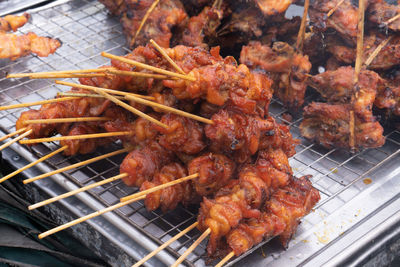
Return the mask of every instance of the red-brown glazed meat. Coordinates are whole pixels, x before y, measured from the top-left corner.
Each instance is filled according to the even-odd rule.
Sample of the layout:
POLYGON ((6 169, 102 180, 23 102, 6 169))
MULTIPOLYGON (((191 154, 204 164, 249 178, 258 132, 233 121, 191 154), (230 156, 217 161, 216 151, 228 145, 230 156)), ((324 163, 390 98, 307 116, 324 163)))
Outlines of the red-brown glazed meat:
POLYGON ((129 186, 133 186, 140 187, 144 181, 151 180, 156 172, 165 165, 169 163, 173 160, 173 153, 165 149, 155 141, 136 148, 127 155, 123 161, 120 166, 120 173, 126 173, 129 175, 123 179, 124 183, 129 186))
MULTIPOLYGON (((155 210, 161 207, 162 211, 165 212, 175 209, 179 203, 188 204, 195 198, 195 196, 189 180, 188 182, 180 183, 176 185, 164 188, 153 193, 146 195, 145 203, 147 210, 155 210)), ((171 163, 166 165, 156 172, 152 180, 150 181, 144 181, 140 189, 141 191, 149 189, 159 185, 164 184, 183 177, 187 176, 187 172, 185 168, 178 163, 171 163)))
POLYGON ((227 157, 221 154, 210 153, 196 158, 189 162, 188 167, 189 175, 193 174, 198 173, 199 177, 192 182, 195 190, 200 196, 208 196, 214 193, 218 190, 224 186, 232 179, 235 172, 235 163, 227 157))
POLYGON ((388 3, 384 0, 374 0, 369 6, 366 15, 369 21, 374 25, 378 25, 381 27, 386 27, 394 31, 399 31, 400 29, 400 20, 398 20, 398 19, 387 25, 386 24, 387 20, 388 21, 400 13, 400 7, 397 5, 393 5, 388 3))
POLYGON ((206 38, 215 38, 217 28, 220 24, 223 17, 223 10, 215 7, 210 7, 206 6, 198 15, 190 18, 188 23, 183 31, 181 44, 189 46, 199 46, 208 47, 206 38))
POLYGON ((203 150, 206 146, 204 135, 203 125, 198 122, 188 118, 173 114, 169 113, 162 116, 161 121, 169 127, 166 129, 155 125, 156 128, 161 134, 159 138, 159 142, 165 149, 176 152, 180 152, 188 154, 196 154, 203 150))
MULTIPOLYGON (((70 156, 80 154, 86 154, 94 152, 99 146, 103 146, 112 142, 112 138, 87 138, 89 139, 68 140, 64 140, 60 141, 60 146, 69 146, 64 152, 65 155, 70 156)), ((76 123, 71 126, 69 131, 65 136, 72 136, 79 135, 92 134, 102 132, 102 128, 100 127, 98 123, 76 123)))
POLYGON ((255 164, 249 164, 244 166, 240 171, 238 180, 234 180, 224 188, 220 189, 217 193, 214 199, 204 198, 199 211, 198 221, 200 230, 204 231, 208 228, 211 228, 210 238, 207 250, 209 255, 212 255, 216 250, 221 238, 237 226, 242 219, 247 218, 259 218, 261 214, 261 208, 272 193, 279 188, 287 185, 291 172, 285 153, 281 151, 276 154, 274 151, 267 151, 260 156, 255 164))
POLYGON ((263 240, 274 237, 279 235, 282 244, 285 248, 288 242, 296 230, 301 218, 308 214, 320 198, 319 192, 313 187, 307 176, 299 178, 293 177, 288 185, 276 191, 265 205, 266 210, 259 219, 254 218, 243 221, 238 227, 228 233, 226 239, 228 245, 234 252, 236 256, 239 256, 263 240))
MULTIPOLYGON (((314 102, 304 108, 304 119, 300 126, 301 134, 305 137, 321 144, 329 148, 337 147, 346 148, 350 148, 350 112, 352 109, 351 105, 347 104, 341 104, 333 105, 325 103, 318 103, 314 102)), ((363 114, 355 114, 355 149, 380 147, 384 144, 385 140, 382 126, 375 119, 371 113, 371 111, 365 110, 363 114), (362 118, 372 118, 368 121, 366 121, 362 118)))
POLYGON ((324 32, 329 28, 336 30, 340 35, 351 43, 356 43, 357 29, 358 8, 354 6, 351 0, 346 0, 338 6, 340 1, 342 0, 315 0, 310 6, 309 15, 312 22, 316 30, 324 32), (328 12, 335 8, 337 5, 338 7, 335 11, 330 17, 327 16, 328 12))
POLYGON ((216 152, 222 152, 228 154, 232 154, 237 162, 241 163, 245 162, 258 151, 260 144, 260 140, 263 134, 273 129, 273 124, 268 120, 264 120, 256 116, 251 116, 238 112, 222 109, 211 117, 213 124, 205 126, 205 133, 211 144, 210 149, 216 152))
POLYGON ((125 0, 126 8, 126 12, 122 14, 121 22, 123 26, 125 34, 131 47, 138 45, 146 45, 151 38, 161 46, 166 48, 170 47, 170 42, 172 35, 171 31, 173 27, 182 27, 187 15, 180 0, 166 0, 160 1, 148 17, 140 33, 135 40, 135 36, 144 17, 149 8, 153 4, 154 0, 125 0))
POLYGON ((274 81, 273 87, 275 94, 290 110, 295 111, 299 109, 303 105, 306 88, 307 75, 310 71, 312 66, 307 56, 295 52, 293 48, 289 44, 281 42, 275 42, 272 48, 268 46, 263 45, 259 42, 250 42, 248 45, 243 47, 241 52, 240 59, 241 63, 245 64, 253 69, 261 69, 264 71, 269 72, 274 81))

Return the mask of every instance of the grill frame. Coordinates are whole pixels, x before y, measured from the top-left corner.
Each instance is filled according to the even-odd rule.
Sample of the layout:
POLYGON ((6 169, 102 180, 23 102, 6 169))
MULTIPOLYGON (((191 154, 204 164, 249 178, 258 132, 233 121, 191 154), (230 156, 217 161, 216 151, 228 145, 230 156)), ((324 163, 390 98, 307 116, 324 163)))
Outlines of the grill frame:
MULTIPOLYGON (((122 45, 125 41, 118 20, 107 15, 101 4, 92 0, 79 1, 72 0, 61 4, 32 11, 32 22, 20 29, 23 34, 32 31, 38 34, 60 38, 64 44, 55 54, 45 58, 30 56, 12 62, 0 61, 0 77, 9 72, 28 72, 84 68, 94 68, 110 61, 99 55, 101 51, 122 55, 130 51, 122 45)), ((400 131, 393 129, 386 129, 387 142, 383 148, 364 150, 353 154, 336 149, 326 149, 301 138, 298 127, 302 117, 294 118, 292 122, 286 121, 283 115, 286 111, 278 100, 274 99, 271 104, 270 111, 273 117, 292 126, 292 134, 301 140, 301 144, 296 148, 297 154, 289 160, 296 176, 313 174, 312 183, 321 193, 322 198, 315 209, 326 213, 327 217, 335 212, 324 211, 327 205, 334 202, 349 203, 352 199, 345 201, 341 199, 341 195, 350 192, 356 197, 369 188, 361 180, 381 169, 386 163, 399 158, 400 150, 400 131)), ((134 238, 136 242, 143 238, 142 246, 148 249, 154 248, 195 221, 197 209, 180 207, 175 211, 162 215, 160 211, 148 212, 143 206, 143 202, 130 204, 128 208, 122 208, 103 217, 119 228, 123 228, 122 224, 136 230, 140 235, 134 238)), ((57 92, 65 91, 70 88, 55 85, 49 80, 8 79, 0 78, 0 105, 28 102, 54 97, 57 92)), ((118 162, 122 161, 121 156, 108 159, 62 174, 49 178, 61 185, 67 190, 87 185, 88 183, 108 178, 118 173, 118 162)), ((123 185, 121 180, 105 186, 93 189, 86 193, 81 193, 76 197, 94 209, 115 204, 119 198, 136 191, 123 185)), ((102 149, 89 156, 62 157, 58 155, 37 166, 44 172, 115 150, 120 147, 116 144, 109 148, 102 149)), ((167 249, 168 253, 159 253, 158 258, 168 265, 174 257, 178 257, 201 234, 196 230, 187 234, 167 249)), ((28 150, 16 144, 11 147, 30 161, 43 156, 59 147, 54 142, 35 146, 28 150)), ((0 127, 4 133, 12 132, 16 119, 27 108, 0 112, 0 127)), ((188 258, 185 263, 190 266, 204 265, 204 257, 205 241, 188 258)), ((311 214, 304 219, 309 227, 301 227, 299 236, 324 221, 311 214)), ((227 264, 231 265, 241 260, 265 244, 264 242, 248 252, 227 264)), ((307 97, 308 102, 316 97, 312 94, 307 97)), ((44 186, 40 183, 36 183, 40 187, 44 186)), ((368 219, 368 213, 363 217, 368 219)))

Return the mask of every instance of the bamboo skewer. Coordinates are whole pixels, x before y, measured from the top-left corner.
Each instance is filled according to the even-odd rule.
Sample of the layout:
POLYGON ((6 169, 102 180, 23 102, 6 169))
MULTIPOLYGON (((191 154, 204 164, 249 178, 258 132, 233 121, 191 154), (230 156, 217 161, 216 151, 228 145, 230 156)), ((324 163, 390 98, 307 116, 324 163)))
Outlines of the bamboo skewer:
MULTIPOLYGON (((359 0, 358 19, 357 46, 354 79, 354 92, 352 96, 352 105, 354 105, 354 101, 358 98, 358 91, 356 87, 358 86, 359 73, 360 73, 362 67, 363 47, 364 31, 365 9, 365 0, 359 0)), ((351 149, 354 150, 355 146, 355 113, 353 107, 350 113, 350 122, 349 120, 350 133, 349 144, 351 149)))
POLYGON ((398 14, 385 22, 384 23, 386 26, 390 24, 400 18, 400 13, 398 14))
POLYGON ((388 43, 389 43, 393 36, 389 36, 388 38, 383 41, 379 45, 368 58, 365 62, 364 64, 366 68, 369 66, 376 57, 388 43))
MULTIPOLYGON (((138 97, 132 94, 126 94, 125 99, 137 102, 138 103, 156 108, 185 117, 189 118, 205 123, 209 124, 213 124, 213 121, 193 114, 176 109, 171 107, 154 102, 146 100, 140 97, 138 97)), ((72 87, 76 87, 96 91, 101 91, 112 94, 113 94, 119 91, 104 88, 84 85, 77 84, 73 83, 63 82, 59 84, 67 85, 72 87)), ((59 83, 58 80, 57 83, 59 83)))
POLYGON ((110 70, 109 73, 116 75, 120 75, 136 77, 150 78, 157 79, 168 79, 169 77, 165 75, 159 74, 148 73, 140 72, 129 71, 115 70, 110 70))
POLYGON ((28 120, 24 121, 24 124, 41 124, 60 123, 65 123, 84 122, 102 121, 106 121, 110 120, 110 118, 102 117, 80 117, 76 118, 67 118, 47 119, 40 119, 28 120))
POLYGON ((211 233, 211 229, 209 227, 191 246, 185 251, 171 267, 178 267, 186 258, 206 237, 211 233))
POLYGON ((309 5, 309 1, 311 0, 305 0, 304 5, 304 10, 302 19, 300 27, 297 38, 296 45, 297 51, 302 51, 305 37, 305 33, 306 29, 307 20, 309 5))
POLYGON ((341 5, 342 5, 345 0, 341 0, 338 4, 327 13, 327 17, 329 18, 340 6, 341 5))
POLYGON ((20 144, 32 144, 45 142, 49 142, 65 140, 75 140, 84 139, 99 138, 112 137, 117 136, 132 135, 133 133, 129 131, 125 131, 121 132, 113 132, 101 133, 89 134, 79 135, 63 136, 59 136, 46 138, 42 138, 25 140, 20 141, 20 144))
POLYGON ((0 183, 1 183, 9 179, 31 167, 61 152, 67 149, 68 147, 69 146, 64 146, 54 151, 27 165, 7 175, 0 179, 0 183))
MULTIPOLYGON (((104 98, 105 97, 97 94, 92 94, 76 93, 69 93, 67 92, 65 93, 62 92, 57 94, 59 96, 67 96, 84 97, 100 98, 104 98)), ((122 96, 114 96, 119 99, 124 99, 124 97, 122 96)))
POLYGON ((22 128, 14 132, 1 137, 0 139, 0 143, 1 142, 11 137, 21 133, 25 131, 27 128, 25 127, 23 128, 22 128))
POLYGON ((47 79, 66 78, 85 78, 100 77, 104 77, 108 75, 109 74, 103 73, 83 73, 71 74, 67 74, 59 73, 61 74, 57 74, 39 75, 33 75, 28 77, 31 79, 47 79))
POLYGON ((197 173, 191 175, 177 179, 167 183, 162 184, 146 190, 121 198, 120 201, 123 202, 129 201, 129 200, 138 198, 139 197, 144 196, 146 195, 162 189, 168 187, 187 181, 191 180, 198 177, 200 175, 197 173))
POLYGON ((16 142, 17 142, 22 139, 31 134, 33 130, 31 129, 29 130, 17 137, 11 140, 0 146, 0 151, 2 151, 2 150, 16 142))
MULTIPOLYGON (((103 91, 108 93, 113 94, 124 96, 131 95, 141 98, 151 100, 155 100, 155 98, 151 96, 147 96, 143 95, 130 93, 121 91, 103 88, 103 91)), ((97 87, 91 86, 73 83, 69 82, 61 81, 56 80, 55 83, 58 84, 68 86, 85 89, 88 89, 92 91, 95 89, 93 88, 99 88, 97 87)), ((104 99, 104 96, 99 95, 96 97, 103 97, 104 99)), ((66 94, 64 93, 58 93, 61 94, 66 94)))
POLYGON ((65 229, 80 223, 106 213, 127 205, 134 202, 145 198, 145 196, 142 196, 142 197, 128 201, 124 202, 121 202, 114 205, 98 211, 92 213, 85 216, 72 221, 49 230, 38 235, 39 239, 41 239, 65 229))
POLYGON ((80 74, 87 73, 92 73, 105 72, 110 69, 113 69, 111 68, 99 68, 95 69, 91 69, 73 70, 56 71, 50 72, 46 72, 26 73, 7 74, 6 78, 18 78, 36 76, 50 75, 57 74, 71 74, 82 73, 80 74))
POLYGON ((10 105, 6 106, 2 106, 0 107, 0 111, 3 110, 13 109, 25 107, 40 105, 53 103, 67 101, 78 99, 80 99, 76 97, 65 97, 61 98, 57 98, 48 100, 43 100, 34 102, 17 104, 10 105))
POLYGON ((186 75, 186 73, 172 60, 162 47, 161 47, 152 39, 151 38, 150 42, 156 49, 171 65, 180 73, 184 75, 186 75))
POLYGON ((28 210, 32 210, 54 202, 74 195, 88 190, 97 187, 123 178, 129 175, 127 173, 123 173, 101 181, 82 187, 77 189, 58 196, 48 199, 32 205, 28 206, 28 210))
POLYGON ((196 222, 194 223, 182 231, 178 234, 173 237, 166 242, 150 253, 143 258, 132 266, 133 267, 138 267, 140 266, 151 258, 165 248, 174 242, 193 229, 198 225, 198 222, 196 222))
POLYGON ((107 98, 111 101, 118 105, 135 114, 138 116, 143 118, 149 121, 166 129, 168 129, 168 126, 165 124, 144 113, 133 107, 125 103, 111 95, 107 93, 96 88, 97 89, 93 89, 99 94, 102 95, 107 98))
POLYGON ((148 18, 151 13, 155 8, 160 1, 161 0, 155 0, 153 3, 146 12, 140 24, 138 29, 135 34, 135 35, 132 39, 130 43, 130 47, 133 47, 134 44, 138 35, 140 34, 141 30, 143 27, 148 18))
POLYGON ((119 56, 113 55, 102 51, 101 55, 108 58, 118 60, 137 67, 140 68, 145 69, 169 76, 187 80, 191 81, 195 81, 197 80, 193 77, 188 75, 184 75, 173 72, 159 68, 142 63, 132 60, 119 56))
POLYGON ((217 267, 221 267, 226 263, 233 257, 235 256, 235 254, 233 251, 231 252, 226 256, 216 265, 214 266, 217 267))
POLYGON ((123 153, 128 152, 132 149, 130 148, 125 148, 116 151, 99 156, 91 159, 76 163, 76 164, 71 165, 55 170, 51 172, 47 173, 31 178, 23 180, 23 183, 26 184, 38 180, 63 172, 80 167, 86 165, 90 164, 97 161, 110 157, 123 153))
POLYGON ((207 124, 211 124, 215 123, 212 120, 201 117, 193 114, 176 109, 171 107, 154 102, 145 100, 134 96, 128 96, 124 97, 128 100, 131 100, 141 104, 157 108, 161 110, 176 114, 185 117, 190 118, 207 124))

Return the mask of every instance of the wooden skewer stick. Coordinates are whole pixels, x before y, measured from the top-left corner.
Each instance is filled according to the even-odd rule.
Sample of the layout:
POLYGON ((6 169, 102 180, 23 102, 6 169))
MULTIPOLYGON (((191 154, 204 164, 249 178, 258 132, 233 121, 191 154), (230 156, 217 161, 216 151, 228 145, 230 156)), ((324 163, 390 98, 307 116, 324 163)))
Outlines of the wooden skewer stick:
MULTIPOLYGON (((357 47, 356 56, 355 69, 353 85, 354 87, 354 92, 352 96, 352 106, 358 97, 358 91, 356 87, 358 86, 359 74, 361 70, 363 64, 362 63, 363 54, 364 32, 365 8, 365 0, 359 0, 358 19, 357 47)), ((355 149, 355 113, 353 107, 350 113, 350 122, 349 120, 350 133, 349 144, 351 149, 355 149)))
POLYGON ((148 115, 129 105, 125 103, 111 95, 107 93, 96 88, 96 90, 95 88, 96 93, 100 94, 107 98, 111 101, 118 105, 135 114, 140 117, 141 117, 149 121, 166 129, 170 128, 169 127, 169 126, 148 115))
MULTIPOLYGON (((176 114, 181 116, 186 117, 209 124, 213 124, 213 121, 193 114, 176 109, 171 107, 154 102, 146 100, 140 97, 138 97, 133 94, 126 94, 125 99, 129 100, 134 101, 141 104, 153 107, 158 108, 162 110, 176 114)), ((112 94, 115 94, 120 91, 118 91, 104 88, 84 85, 72 83, 64 82, 60 84, 68 85, 72 87, 77 87, 91 90, 96 91, 96 90, 101 91, 112 94)), ((58 81, 55 82, 59 83, 58 81)))
MULTIPOLYGON (((103 88, 103 92, 104 91, 111 94, 121 95, 122 96, 131 95, 145 99, 151 100, 155 100, 155 98, 154 97, 137 94, 130 93, 121 91, 103 88)), ((69 82, 61 81, 56 80, 55 83, 57 84, 74 87, 79 88, 88 89, 93 91, 94 89, 99 87, 90 86, 79 84, 69 82)), ((100 96, 103 97, 104 99, 104 96, 100 96)))
MULTIPOLYGON (((75 93, 67 93, 69 92, 64 93, 62 92, 57 94, 59 96, 67 96, 84 97, 88 97, 99 98, 103 98, 105 97, 97 94, 91 94, 75 93)), ((125 98, 122 96, 115 96, 116 98, 124 100, 123 99, 125 98)))
POLYGON ((11 140, 0 146, 0 151, 1 151, 7 147, 20 140, 24 138, 30 134, 31 134, 33 130, 31 129, 17 137, 12 140, 11 140))
POLYGON ((400 18, 400 13, 398 14, 385 22, 383 23, 386 25, 388 25, 400 18))
POLYGON ((235 256, 235 254, 233 251, 231 252, 226 256, 216 265, 214 266, 217 267, 221 267, 226 263, 233 257, 235 256))
POLYGON ((167 183, 162 184, 146 190, 124 197, 120 199, 121 202, 125 202, 135 198, 149 194, 162 189, 168 187, 181 183, 186 181, 191 180, 198 177, 200 175, 197 173, 191 175, 177 179, 167 183))
POLYGON ((101 55, 108 58, 118 60, 137 67, 140 68, 145 69, 169 76, 187 80, 191 81, 195 81, 197 80, 193 77, 188 75, 184 75, 173 72, 159 68, 146 64, 132 60, 122 57, 114 55, 104 52, 102 52, 101 55))
POLYGON ((178 267, 186 258, 206 237, 211 233, 211 229, 209 227, 191 246, 185 251, 171 267, 178 267))
POLYGON ((10 105, 6 106, 2 106, 0 107, 0 111, 3 110, 20 108, 25 107, 40 105, 59 102, 66 101, 68 101, 78 99, 77 97, 64 97, 62 98, 58 98, 47 100, 38 101, 34 102, 17 104, 10 105))
POLYGON ((153 251, 147 255, 139 261, 133 265, 131 266, 134 267, 138 267, 140 266, 151 258, 165 248, 193 229, 198 225, 198 222, 196 222, 194 223, 182 231, 178 234, 173 237, 153 251))
POLYGON ((305 37, 305 33, 306 29, 307 19, 309 7, 309 0, 305 0, 304 5, 304 10, 302 19, 299 31, 298 33, 296 45, 297 51, 302 51, 305 37))
POLYGON ((25 140, 20 141, 20 144, 32 144, 45 142, 49 142, 65 140, 75 140, 84 139, 99 138, 112 137, 117 136, 132 135, 133 133, 129 131, 125 131, 121 132, 113 132, 101 133, 89 134, 79 135, 63 136, 59 136, 46 138, 42 138, 25 140))
POLYGON ((189 118, 205 123, 209 124, 213 124, 214 123, 212 120, 201 117, 193 114, 176 109, 171 107, 154 102, 138 98, 139 97, 131 96, 127 96, 125 97, 127 100, 131 100, 141 104, 153 107, 172 113, 185 117, 189 118))
POLYGON ((99 156, 91 159, 76 163, 77 164, 69 165, 68 166, 49 172, 50 173, 45 173, 41 175, 31 178, 23 180, 23 183, 26 184, 38 180, 63 172, 80 167, 86 165, 90 164, 97 161, 110 157, 123 153, 128 152, 132 149, 130 148, 125 148, 116 151, 99 156))
POLYGON ((368 67, 376 57, 382 50, 390 41, 392 39, 393 35, 391 36, 390 36, 379 44, 379 45, 368 58, 364 63, 365 67, 368 67))
POLYGON ((134 202, 145 198, 145 196, 142 196, 142 197, 125 202, 116 204, 107 208, 94 212, 85 216, 72 221, 68 223, 64 224, 52 229, 42 233, 38 235, 39 239, 42 239, 48 236, 53 234, 70 227, 85 221, 114 210, 127 205, 134 202))
POLYGON ((140 33, 144 25, 148 18, 151 13, 155 8, 160 1, 161 0, 155 0, 153 3, 146 12, 140 24, 138 29, 135 34, 135 35, 132 39, 130 43, 130 47, 133 47, 135 43, 136 39, 140 33))
POLYGON ((52 152, 45 156, 15 171, 7 175, 0 179, 0 183, 1 183, 9 179, 31 167, 61 152, 67 149, 68 147, 69 146, 64 146, 52 152))
POLYGON ((11 137, 21 133, 24 132, 27 128, 25 127, 23 128, 22 128, 12 133, 6 135, 0 138, 0 142, 1 142, 11 137))
POLYGON ((74 195, 88 190, 97 187, 123 178, 129 175, 127 173, 123 173, 101 181, 94 183, 88 185, 69 192, 63 194, 43 201, 37 203, 29 206, 28 207, 29 210, 32 210, 54 202, 74 195))
POLYGON ((67 74, 59 73, 61 74, 57 74, 39 75, 33 75, 28 77, 31 79, 44 79, 69 78, 85 78, 100 77, 104 77, 108 75, 105 73, 83 73, 71 74, 67 74))
POLYGON ((162 47, 161 47, 152 39, 151 38, 150 42, 156 49, 171 65, 180 73, 184 75, 186 75, 186 73, 172 60, 162 47))
POLYGON ((115 70, 111 70, 107 72, 112 74, 119 75, 136 77, 150 78, 157 79, 167 79, 170 77, 165 75, 159 74, 148 73, 140 72, 129 71, 115 70))
POLYGON ((329 18, 340 6, 341 5, 342 5, 345 0, 340 0, 342 1, 338 2, 338 4, 327 13, 327 17, 329 18))
POLYGON ((34 76, 48 75, 59 74, 65 74, 84 73, 92 73, 105 72, 110 69, 113 69, 111 68, 99 68, 95 69, 91 69, 73 70, 57 71, 49 72, 45 72, 27 73, 23 73, 9 74, 5 77, 10 78, 18 78, 34 76))
POLYGON ((110 120, 110 118, 102 117, 80 117, 76 118, 67 118, 47 119, 40 119, 28 120, 24 121, 24 124, 28 125, 29 124, 44 124, 61 123, 65 123, 84 122, 102 121, 106 121, 110 120))

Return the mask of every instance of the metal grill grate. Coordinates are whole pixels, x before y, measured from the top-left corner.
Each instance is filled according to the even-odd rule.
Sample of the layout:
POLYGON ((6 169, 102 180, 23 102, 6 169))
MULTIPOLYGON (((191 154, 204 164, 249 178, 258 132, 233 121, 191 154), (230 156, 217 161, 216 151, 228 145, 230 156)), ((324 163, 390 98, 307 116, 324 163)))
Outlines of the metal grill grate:
MULTIPOLYGON (((125 41, 118 19, 108 16, 103 6, 96 1, 88 0, 82 1, 74 0, 67 3, 35 12, 32 16, 32 21, 21 29, 21 33, 32 31, 41 35, 59 38, 64 45, 48 58, 41 58, 30 56, 11 62, 4 60, 0 61, 0 95, 0 105, 28 102, 52 98, 59 92, 70 89, 56 85, 49 80, 5 79, 7 73, 44 71, 87 68, 93 68, 110 62, 99 55, 101 51, 122 55, 129 51, 124 47, 125 41)), ((367 150, 354 154, 335 149, 329 150, 302 139, 298 128, 301 118, 288 122, 282 117, 285 111, 280 102, 273 100, 269 112, 279 121, 283 121, 291 125, 293 135, 303 141, 297 148, 297 154, 289 160, 296 176, 311 174, 314 185, 321 193, 322 200, 317 207, 317 211, 307 216, 299 230, 298 236, 313 231, 314 227, 368 188, 361 180, 377 169, 387 161, 395 157, 400 151, 400 133, 395 130, 387 130, 387 142, 383 148, 367 150)), ((196 220, 197 207, 178 207, 175 211, 164 214, 158 211, 148 212, 144 207, 142 202, 137 202, 115 211, 119 216, 151 238, 155 243, 161 244, 184 229, 196 220)), ((63 175, 80 187, 118 174, 123 155, 119 155, 105 160, 72 170, 63 175)), ((107 185, 90 190, 90 194, 106 206, 112 205, 118 202, 120 197, 133 193, 135 189, 126 187, 121 180, 107 185)), ((118 143, 110 147, 101 149, 93 155, 82 155, 66 158, 59 154, 45 162, 50 166, 56 169, 119 149, 118 143)), ((182 237, 179 241, 172 244, 168 252, 178 257, 200 234, 196 229, 182 237)), ((11 132, 20 113, 26 109, 0 111, 0 124, 4 131, 11 132)), ((186 263, 193 266, 204 265, 205 241, 188 258, 186 263)), ((32 151, 38 158, 58 148, 54 142, 32 147, 32 151)), ((231 263, 235 262, 257 249, 256 247, 231 263)))

